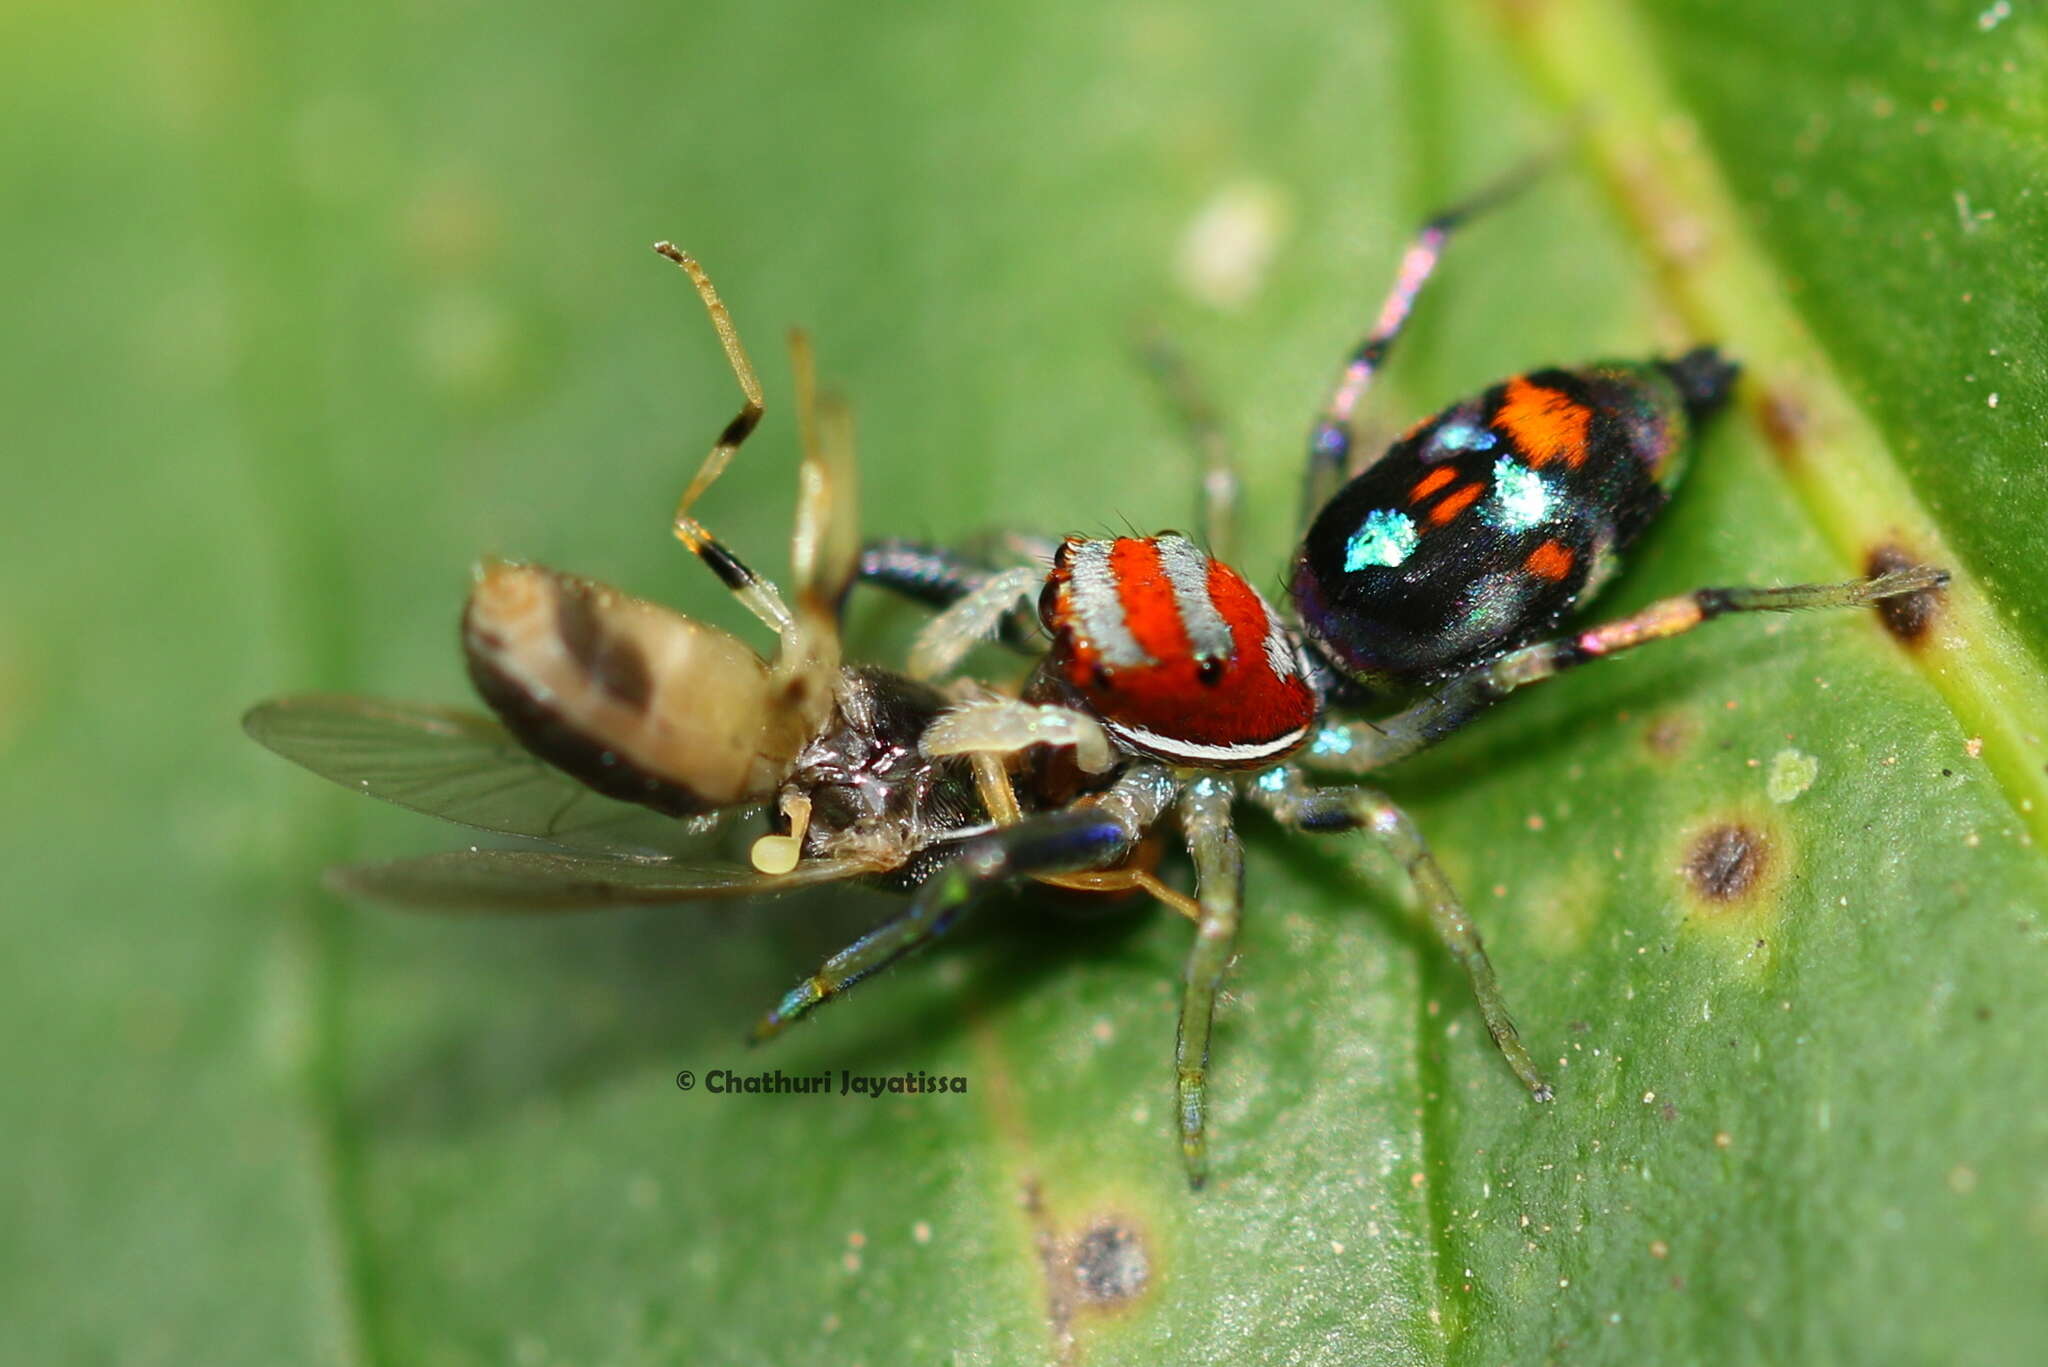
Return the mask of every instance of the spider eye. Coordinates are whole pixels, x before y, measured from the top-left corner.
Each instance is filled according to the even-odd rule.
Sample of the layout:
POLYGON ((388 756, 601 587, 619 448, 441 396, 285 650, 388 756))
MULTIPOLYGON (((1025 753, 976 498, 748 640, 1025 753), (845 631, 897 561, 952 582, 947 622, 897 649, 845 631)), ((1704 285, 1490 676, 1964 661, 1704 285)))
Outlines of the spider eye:
POLYGON ((1056 579, 1048 579, 1041 589, 1037 606, 1038 617, 1048 631, 1056 632, 1059 628, 1058 622, 1060 581, 1056 579))
POLYGON ((1213 686, 1221 680, 1228 666, 1228 661, 1224 656, 1211 655, 1199 657, 1197 661, 1198 679, 1202 684, 1213 686))

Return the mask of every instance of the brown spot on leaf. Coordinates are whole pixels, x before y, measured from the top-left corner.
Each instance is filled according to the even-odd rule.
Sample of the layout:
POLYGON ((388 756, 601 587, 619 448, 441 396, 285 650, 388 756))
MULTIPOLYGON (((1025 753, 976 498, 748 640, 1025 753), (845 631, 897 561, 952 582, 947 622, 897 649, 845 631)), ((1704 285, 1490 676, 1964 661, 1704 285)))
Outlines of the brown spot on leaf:
POLYGON ((1811 415, 1805 403, 1794 390, 1781 387, 1774 387, 1765 391, 1757 407, 1757 416, 1766 436, 1781 459, 1789 461, 1795 458, 1811 426, 1811 415))
POLYGON ((1652 719, 1643 734, 1644 745, 1653 756, 1659 759, 1676 759, 1696 740, 1700 729, 1697 719, 1689 712, 1673 711, 1660 714, 1652 719))
MULTIPOLYGON (((1926 636, 1939 609, 1940 589, 1925 589, 1909 594, 1879 601, 1875 607, 1887 630, 1908 646, 1918 644, 1926 636)), ((1897 543, 1884 543, 1871 549, 1864 560, 1865 575, 1874 576, 1916 568, 1925 563, 1897 543)))
POLYGON ((1708 902, 1722 905, 1740 901, 1758 885, 1769 863, 1769 846, 1764 836, 1752 827, 1740 823, 1727 822, 1711 825, 1699 833, 1688 847, 1682 872, 1695 892, 1708 902))
POLYGON ((1155 1256, 1152 1242, 1136 1219, 1113 1211, 1098 1213, 1082 1221, 1077 1229, 1063 1233, 1048 1207, 1044 1192, 1034 1178, 1026 1181, 1020 1202, 1036 1228, 1037 1251, 1046 1287, 1049 1326, 1062 1364, 1078 1361, 1077 1321, 1114 1315, 1140 1301, 1156 1279, 1155 1256))

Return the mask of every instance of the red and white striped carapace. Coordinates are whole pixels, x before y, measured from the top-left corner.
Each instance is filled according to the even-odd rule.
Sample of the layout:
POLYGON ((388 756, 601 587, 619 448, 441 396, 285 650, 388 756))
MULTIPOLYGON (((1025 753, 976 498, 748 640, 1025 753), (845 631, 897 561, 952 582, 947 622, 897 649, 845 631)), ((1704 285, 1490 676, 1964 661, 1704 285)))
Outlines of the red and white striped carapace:
POLYGON ((1281 761, 1308 740, 1320 710, 1301 647, 1277 613, 1242 576, 1177 533, 1152 537, 1103 539, 1068 537, 1060 547, 1040 598, 1039 614, 1054 643, 1040 677, 1053 691, 1070 690, 1116 739, 1131 750, 1174 764, 1228 769, 1261 767, 1281 761))

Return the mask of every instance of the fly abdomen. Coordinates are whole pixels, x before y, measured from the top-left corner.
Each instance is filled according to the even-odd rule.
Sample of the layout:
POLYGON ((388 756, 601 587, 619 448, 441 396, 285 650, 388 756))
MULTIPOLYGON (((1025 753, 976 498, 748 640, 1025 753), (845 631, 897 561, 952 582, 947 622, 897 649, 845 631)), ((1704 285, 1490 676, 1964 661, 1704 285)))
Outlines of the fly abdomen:
POLYGON ((682 817, 767 799, 791 766, 807 731, 802 717, 781 705, 764 662, 739 640, 651 603, 544 567, 491 562, 481 568, 463 618, 463 642, 470 674, 481 695, 528 749, 600 792, 682 817))

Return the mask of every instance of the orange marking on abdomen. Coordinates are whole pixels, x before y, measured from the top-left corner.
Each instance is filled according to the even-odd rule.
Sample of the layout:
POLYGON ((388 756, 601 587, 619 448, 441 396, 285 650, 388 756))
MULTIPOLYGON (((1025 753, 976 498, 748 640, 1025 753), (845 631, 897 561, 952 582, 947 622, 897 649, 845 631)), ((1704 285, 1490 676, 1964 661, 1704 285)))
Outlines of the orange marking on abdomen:
POLYGON ((1562 392, 1536 385, 1518 375, 1507 382, 1505 396, 1492 424, 1507 433, 1526 456, 1532 466, 1540 467, 1562 460, 1574 469, 1584 463, 1591 410, 1562 392))
POLYGON ((1453 466, 1442 466, 1424 477, 1413 486, 1410 492, 1410 502, 1417 505, 1457 477, 1457 472, 1453 466))
POLYGON ((1118 538, 1112 548, 1109 561, 1126 624, 1137 644, 1157 662, 1168 662, 1188 657, 1191 647, 1170 580, 1165 571, 1157 546, 1150 539, 1118 538))
POLYGON ((1525 559, 1525 568, 1534 575, 1553 582, 1560 581, 1570 572, 1575 562, 1575 552, 1555 540, 1546 540, 1531 551, 1525 559))
POLYGON ((1478 499, 1485 491, 1484 485, 1475 482, 1462 486, 1448 494, 1429 511, 1428 517, 1433 526, 1445 526, 1478 499))

